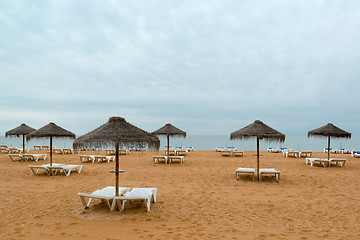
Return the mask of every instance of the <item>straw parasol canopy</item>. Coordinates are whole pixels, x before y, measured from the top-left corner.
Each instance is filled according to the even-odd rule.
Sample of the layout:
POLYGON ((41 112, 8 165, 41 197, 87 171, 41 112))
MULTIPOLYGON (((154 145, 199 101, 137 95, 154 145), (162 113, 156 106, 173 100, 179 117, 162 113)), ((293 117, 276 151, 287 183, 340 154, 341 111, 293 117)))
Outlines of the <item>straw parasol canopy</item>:
POLYGON ((351 139, 351 133, 348 132, 337 127, 331 123, 328 123, 328 124, 319 128, 312 130, 308 132, 308 137, 327 137, 328 139, 328 161, 330 158, 330 137, 339 138, 351 139))
POLYGON ((257 139, 257 169, 258 181, 259 179, 259 140, 263 139, 267 141, 271 141, 284 142, 285 140, 285 135, 270 127, 259 120, 256 120, 255 122, 241 129, 234 132, 230 134, 230 140, 234 140, 239 139, 239 140, 255 138, 257 139))
POLYGON ((36 129, 33 128, 28 126, 24 123, 19 126, 13 129, 8 131, 5 133, 5 137, 9 137, 13 136, 20 137, 22 134, 23 138, 23 153, 25 153, 25 136, 32 132, 36 130, 36 129))
POLYGON ((186 137, 186 132, 185 132, 169 123, 168 123, 159 129, 153 132, 152 133, 152 134, 157 135, 163 135, 167 136, 167 156, 169 159, 169 137, 186 137))
POLYGON ((116 196, 120 195, 118 191, 119 185, 119 172, 123 172, 123 170, 119 170, 119 145, 121 144, 125 145, 126 144, 142 145, 144 144, 148 146, 148 148, 155 149, 159 149, 160 143, 159 139, 155 136, 125 121, 125 119, 120 117, 111 117, 108 122, 104 124, 92 131, 74 140, 73 146, 75 150, 86 146, 115 146, 115 172, 116 178, 115 176, 116 188, 116 196))
POLYGON ((54 123, 50 122, 50 123, 31 133, 27 135, 26 139, 28 140, 40 138, 50 138, 50 166, 52 166, 52 138, 70 138, 75 139, 75 134, 59 126, 58 126, 54 123))

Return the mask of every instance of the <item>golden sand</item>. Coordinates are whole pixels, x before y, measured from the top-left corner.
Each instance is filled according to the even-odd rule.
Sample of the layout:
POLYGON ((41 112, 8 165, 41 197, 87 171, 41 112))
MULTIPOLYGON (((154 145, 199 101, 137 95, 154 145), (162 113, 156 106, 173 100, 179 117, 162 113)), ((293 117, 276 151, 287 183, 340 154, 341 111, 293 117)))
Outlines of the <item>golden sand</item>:
MULTIPOLYGON (((114 163, 85 163, 81 174, 73 173, 67 177, 63 175, 55 176, 40 175, 35 177, 29 169, 28 164, 46 164, 49 160, 38 162, 12 162, 6 154, 0 154, 0 239, 360 239, 360 160, 347 155, 335 155, 348 160, 345 167, 322 168, 305 165, 305 159, 287 158, 278 153, 263 153, 260 162, 262 168, 275 168, 281 171, 280 184, 272 177, 267 177, 261 182, 252 182, 249 176, 244 175, 236 182, 235 177, 235 169, 239 167, 256 167, 256 158, 251 151, 245 151, 245 157, 236 158, 222 157, 216 151, 193 151, 185 159, 184 164, 153 164, 152 155, 164 154, 162 152, 147 151, 143 153, 134 152, 126 156, 121 156, 121 168, 127 171, 120 176, 120 185, 134 187, 158 187, 158 202, 151 206, 151 211, 146 213, 144 204, 134 203, 127 205, 124 212, 110 212, 106 205, 95 199, 89 209, 84 209, 77 192, 89 193, 114 184, 114 175, 108 171, 114 168, 114 163)), ((54 163, 81 164, 78 155, 53 155, 54 163)), ((313 157, 326 157, 325 153, 315 153, 313 157)))

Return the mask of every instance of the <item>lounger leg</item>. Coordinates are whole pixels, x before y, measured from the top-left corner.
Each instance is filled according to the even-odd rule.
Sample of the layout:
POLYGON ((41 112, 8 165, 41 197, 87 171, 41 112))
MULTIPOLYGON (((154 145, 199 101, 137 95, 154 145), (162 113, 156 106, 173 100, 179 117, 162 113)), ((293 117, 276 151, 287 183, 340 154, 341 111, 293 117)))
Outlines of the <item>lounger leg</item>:
POLYGON ((39 170, 36 171, 32 168, 30 168, 34 175, 36 175, 37 174, 39 170))
POLYGON ((263 174, 259 173, 259 181, 262 181, 262 175, 263 174))
POLYGON ((252 180, 253 181, 255 181, 255 173, 253 173, 252 180))
POLYGON ((157 194, 157 190, 154 190, 153 195, 153 203, 157 202, 156 201, 157 194))
POLYGON ((147 210, 145 211, 150 211, 150 209, 151 197, 147 199, 145 199, 146 207, 147 205, 147 210))
POLYGON ((89 200, 87 203, 84 196, 80 196, 82 203, 85 209, 87 209, 89 206, 91 202, 92 198, 89 198, 89 200))
POLYGON ((123 200, 121 206, 121 211, 124 211, 125 204, 127 200, 123 200))
POLYGON ((111 212, 116 209, 117 202, 118 201, 114 199, 110 208, 110 212, 111 212))
POLYGON ((236 180, 238 180, 238 172, 236 172, 236 180))

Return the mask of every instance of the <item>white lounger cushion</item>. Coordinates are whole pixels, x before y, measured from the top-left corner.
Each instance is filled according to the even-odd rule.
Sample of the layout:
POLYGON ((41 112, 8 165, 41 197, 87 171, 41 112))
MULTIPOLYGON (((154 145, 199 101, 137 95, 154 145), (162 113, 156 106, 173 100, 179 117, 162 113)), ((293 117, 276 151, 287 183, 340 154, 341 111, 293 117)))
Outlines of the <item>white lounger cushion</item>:
POLYGON ((151 200, 152 198, 154 203, 156 202, 157 188, 134 188, 130 191, 125 193, 123 196, 115 197, 115 199, 119 207, 121 204, 121 211, 123 211, 125 206, 126 201, 140 200, 144 200, 146 204, 147 208, 146 211, 150 211, 150 206, 151 200))

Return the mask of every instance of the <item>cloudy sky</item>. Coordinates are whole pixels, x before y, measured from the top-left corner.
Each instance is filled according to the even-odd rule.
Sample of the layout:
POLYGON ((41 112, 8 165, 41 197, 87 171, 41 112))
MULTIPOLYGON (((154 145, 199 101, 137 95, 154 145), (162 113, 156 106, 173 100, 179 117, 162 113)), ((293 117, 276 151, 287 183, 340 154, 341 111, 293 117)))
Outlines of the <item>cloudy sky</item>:
POLYGON ((52 1, 0 0, 0 135, 24 122, 37 129, 51 121, 79 135, 90 131, 107 121, 110 116, 121 116, 131 123, 148 131, 154 131, 169 122, 192 135, 227 135, 259 119, 286 135, 306 135, 308 131, 330 122, 356 135, 360 135, 359 93, 360 89, 360 0, 301 0, 297 1, 273 0, 254 1, 220 0, 158 1, 154 0, 124 1, 57 0, 52 1))

